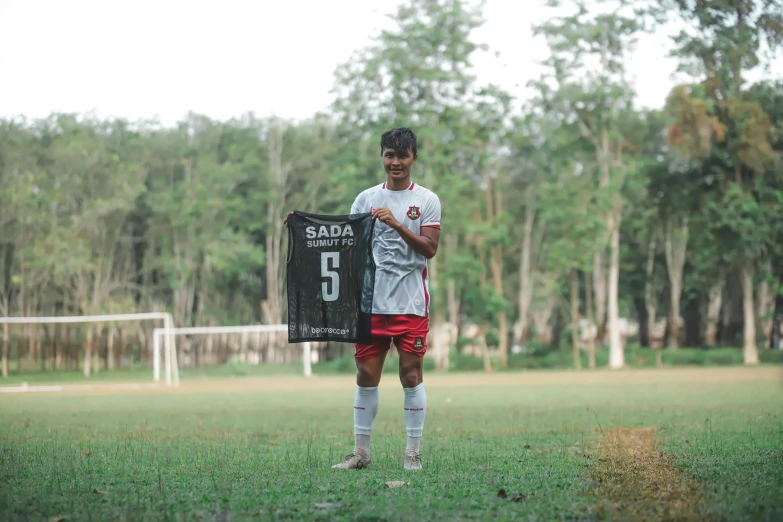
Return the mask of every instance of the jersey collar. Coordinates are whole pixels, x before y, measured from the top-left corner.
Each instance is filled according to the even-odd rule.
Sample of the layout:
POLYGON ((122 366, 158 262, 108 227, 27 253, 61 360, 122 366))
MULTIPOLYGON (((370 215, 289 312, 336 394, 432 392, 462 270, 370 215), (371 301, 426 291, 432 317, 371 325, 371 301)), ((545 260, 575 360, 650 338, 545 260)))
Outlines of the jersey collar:
MULTIPOLYGON (((407 189, 407 190, 412 191, 414 187, 415 183, 411 181, 409 186, 407 189)), ((387 189, 387 182, 384 182, 382 186, 382 189, 387 189)), ((405 191, 401 191, 399 192, 403 192, 405 191)), ((389 188, 388 190, 390 190, 389 188)))

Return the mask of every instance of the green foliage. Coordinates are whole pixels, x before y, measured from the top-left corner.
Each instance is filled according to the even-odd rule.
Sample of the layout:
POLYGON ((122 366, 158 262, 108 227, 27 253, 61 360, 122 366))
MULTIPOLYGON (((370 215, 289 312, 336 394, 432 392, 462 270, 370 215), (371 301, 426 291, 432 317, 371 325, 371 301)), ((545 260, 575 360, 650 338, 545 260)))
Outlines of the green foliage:
POLYGON ((780 23, 783 18, 783 10, 777 2, 718 2, 705 13, 689 2, 676 0, 673 5, 684 19, 697 21, 695 31, 684 31, 675 39, 676 47, 674 54, 682 60, 683 69, 700 79, 699 83, 689 88, 681 86, 674 90, 667 103, 673 120, 668 132, 670 143, 691 162, 686 168, 685 182, 674 187, 677 192, 688 195, 692 204, 705 212, 706 233, 721 247, 710 258, 718 260, 717 264, 739 267, 751 266, 770 257, 780 234, 775 206, 778 195, 768 187, 780 187, 780 147, 776 145, 774 116, 780 118, 773 86, 760 85, 745 92, 744 79, 746 72, 761 63, 765 44, 773 48, 783 41, 780 23))
MULTIPOLYGON (((655 350, 637 345, 631 345, 626 348, 626 363, 629 368, 653 368, 657 366, 657 359, 659 352, 664 367, 676 367, 699 366, 709 367, 726 366, 741 366, 743 362, 743 352, 738 348, 680 348, 676 350, 655 350)), ((561 370, 572 370, 575 362, 569 345, 559 350, 548 346, 531 346, 532 353, 509 354, 507 371, 556 369, 561 370)), ((484 371, 483 360, 479 357, 453 353, 450 360, 450 369, 454 371, 484 371)), ((767 364, 783 364, 783 351, 766 350, 759 353, 761 362, 767 364)), ((597 367, 604 367, 608 364, 609 356, 608 351, 600 349, 596 355, 597 367)), ((581 353, 582 367, 586 369, 588 361, 587 353, 581 353)))

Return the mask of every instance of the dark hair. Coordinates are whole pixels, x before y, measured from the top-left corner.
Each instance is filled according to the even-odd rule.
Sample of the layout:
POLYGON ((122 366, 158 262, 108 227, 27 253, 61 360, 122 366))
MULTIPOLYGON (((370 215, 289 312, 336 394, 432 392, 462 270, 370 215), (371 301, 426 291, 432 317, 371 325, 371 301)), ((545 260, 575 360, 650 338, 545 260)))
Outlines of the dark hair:
POLYGON ((412 129, 404 127, 402 128, 394 128, 382 134, 381 139, 381 156, 385 149, 393 149, 402 156, 409 152, 416 156, 417 154, 417 137, 412 129))

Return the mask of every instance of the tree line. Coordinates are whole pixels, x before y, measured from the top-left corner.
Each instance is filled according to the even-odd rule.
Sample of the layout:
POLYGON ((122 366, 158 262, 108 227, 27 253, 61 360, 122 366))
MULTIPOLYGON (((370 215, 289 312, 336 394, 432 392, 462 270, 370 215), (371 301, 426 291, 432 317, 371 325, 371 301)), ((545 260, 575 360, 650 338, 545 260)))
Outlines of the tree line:
MULTIPOLYGON (((287 234, 281 220, 290 208, 319 213, 346 213, 357 192, 382 181, 379 134, 394 126, 412 126, 418 133, 420 157, 412 175, 438 193, 444 209, 441 246, 430 267, 432 302, 430 345, 438 367, 448 368, 450 352, 458 347, 484 357, 487 368, 506 366, 509 352, 534 344, 572 347, 575 366, 581 367, 581 351, 593 367, 596 351, 608 344, 610 367, 623 367, 626 337, 638 335, 643 345, 741 345, 747 365, 759 362, 758 349, 773 347, 780 312, 783 268, 783 81, 746 82, 747 74, 779 54, 783 37, 783 7, 772 1, 713 2, 708 8, 686 0, 647 1, 549 2, 558 13, 533 29, 550 47, 545 74, 530 84, 535 95, 521 105, 498 86, 482 84, 471 72, 470 59, 483 46, 471 35, 482 23, 481 6, 461 0, 409 0, 397 9, 394 29, 382 32, 335 72, 334 102, 329 111, 298 123, 248 114, 222 122, 192 113, 171 129, 150 121, 105 120, 90 115, 54 114, 44 120, 0 120, 0 316, 86 315, 170 310, 176 326, 282 323, 286 320, 285 266, 287 234), (673 87, 656 110, 639 110, 625 70, 639 35, 674 19, 691 28, 673 37, 673 52, 693 81, 673 87)), ((150 324, 3 326, 2 375, 8 375, 11 358, 48 369, 79 367, 89 371, 150 362, 150 324)), ((256 359, 284 360, 272 338, 256 359)), ((225 361, 232 350, 208 357, 197 347, 192 360, 225 361)))

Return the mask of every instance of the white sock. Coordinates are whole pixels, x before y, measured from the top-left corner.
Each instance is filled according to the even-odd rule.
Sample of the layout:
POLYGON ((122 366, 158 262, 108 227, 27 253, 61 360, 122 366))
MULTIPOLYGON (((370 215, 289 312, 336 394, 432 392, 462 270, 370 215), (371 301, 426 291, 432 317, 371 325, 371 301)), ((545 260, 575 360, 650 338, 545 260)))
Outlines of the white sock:
POLYGON ((361 450, 369 456, 370 452, 370 441, 374 419, 378 410, 379 396, 377 387, 365 387, 357 386, 354 405, 354 422, 355 444, 354 450, 361 450))
POLYGON ((426 393, 423 382, 412 388, 403 388, 405 395, 404 403, 407 438, 407 446, 406 451, 410 451, 419 452, 421 437, 422 439, 426 412, 426 404, 427 400, 426 393))

